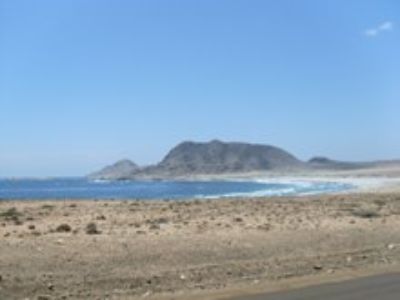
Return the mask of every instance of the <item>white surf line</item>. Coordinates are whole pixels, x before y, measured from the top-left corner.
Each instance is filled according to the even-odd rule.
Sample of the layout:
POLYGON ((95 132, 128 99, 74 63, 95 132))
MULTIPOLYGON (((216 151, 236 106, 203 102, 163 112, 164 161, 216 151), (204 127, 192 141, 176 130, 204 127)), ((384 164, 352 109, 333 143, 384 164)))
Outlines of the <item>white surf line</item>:
POLYGON ((355 188, 346 189, 340 192, 366 192, 383 191, 391 187, 399 187, 400 191, 400 178, 376 177, 330 177, 332 176, 326 177, 322 176, 318 177, 305 177, 297 176, 292 177, 287 176, 283 177, 259 177, 254 179, 255 182, 266 183, 276 183, 299 184, 306 184, 319 183, 321 184, 328 183, 347 184, 355 188))

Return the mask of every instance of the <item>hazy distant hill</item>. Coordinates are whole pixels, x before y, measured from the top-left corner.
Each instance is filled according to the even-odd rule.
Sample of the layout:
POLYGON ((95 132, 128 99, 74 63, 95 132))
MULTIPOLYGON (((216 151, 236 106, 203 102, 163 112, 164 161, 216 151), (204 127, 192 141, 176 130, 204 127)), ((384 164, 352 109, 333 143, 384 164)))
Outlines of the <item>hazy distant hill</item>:
POLYGON ((376 164, 373 162, 347 162, 334 160, 324 157, 312 157, 308 162, 308 166, 313 169, 339 170, 357 169, 364 168, 372 167, 376 164))
POLYGON ((92 179, 101 179, 112 180, 116 179, 127 178, 131 176, 134 173, 139 170, 139 167, 133 162, 127 159, 124 159, 119 161, 112 165, 108 166, 97 172, 92 173, 88 177, 92 179))

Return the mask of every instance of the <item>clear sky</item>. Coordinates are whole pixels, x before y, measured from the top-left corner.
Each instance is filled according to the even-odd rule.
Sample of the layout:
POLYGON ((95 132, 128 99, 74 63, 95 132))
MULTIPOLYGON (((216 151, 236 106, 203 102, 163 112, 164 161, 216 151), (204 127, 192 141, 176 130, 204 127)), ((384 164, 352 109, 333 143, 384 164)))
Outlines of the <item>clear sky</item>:
POLYGON ((363 160, 400 158, 400 0, 337 0, 333 1, 251 0, 43 0, 0 0, 0 176, 47 176, 82 175, 121 158, 129 158, 140 164, 157 163, 173 145, 183 140, 205 141, 216 138, 229 141, 257 142, 280 146, 304 160, 316 154, 343 160, 363 160))

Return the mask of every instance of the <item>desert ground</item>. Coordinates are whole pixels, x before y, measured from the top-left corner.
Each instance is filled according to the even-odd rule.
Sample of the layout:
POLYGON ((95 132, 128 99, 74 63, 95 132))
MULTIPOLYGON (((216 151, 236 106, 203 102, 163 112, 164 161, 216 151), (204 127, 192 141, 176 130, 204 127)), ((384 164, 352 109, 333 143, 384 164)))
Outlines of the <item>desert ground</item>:
POLYGON ((354 193, 321 196, 171 201, 96 201, 92 200, 72 201, 0 201, 0 299, 228 299, 238 295, 277 288, 289 288, 303 281, 307 284, 317 282, 322 278, 330 280, 375 272, 400 271, 400 192, 354 193))

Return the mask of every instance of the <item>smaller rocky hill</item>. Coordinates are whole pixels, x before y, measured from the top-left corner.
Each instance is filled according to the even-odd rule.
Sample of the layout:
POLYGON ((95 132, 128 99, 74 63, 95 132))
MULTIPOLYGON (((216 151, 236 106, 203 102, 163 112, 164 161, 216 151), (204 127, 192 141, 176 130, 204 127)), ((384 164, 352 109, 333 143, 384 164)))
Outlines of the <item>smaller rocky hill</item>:
POLYGON ((117 179, 130 178, 133 173, 134 173, 141 169, 138 165, 131 161, 127 159, 125 159, 117 162, 100 170, 89 175, 88 178, 93 179, 115 180, 117 179))

